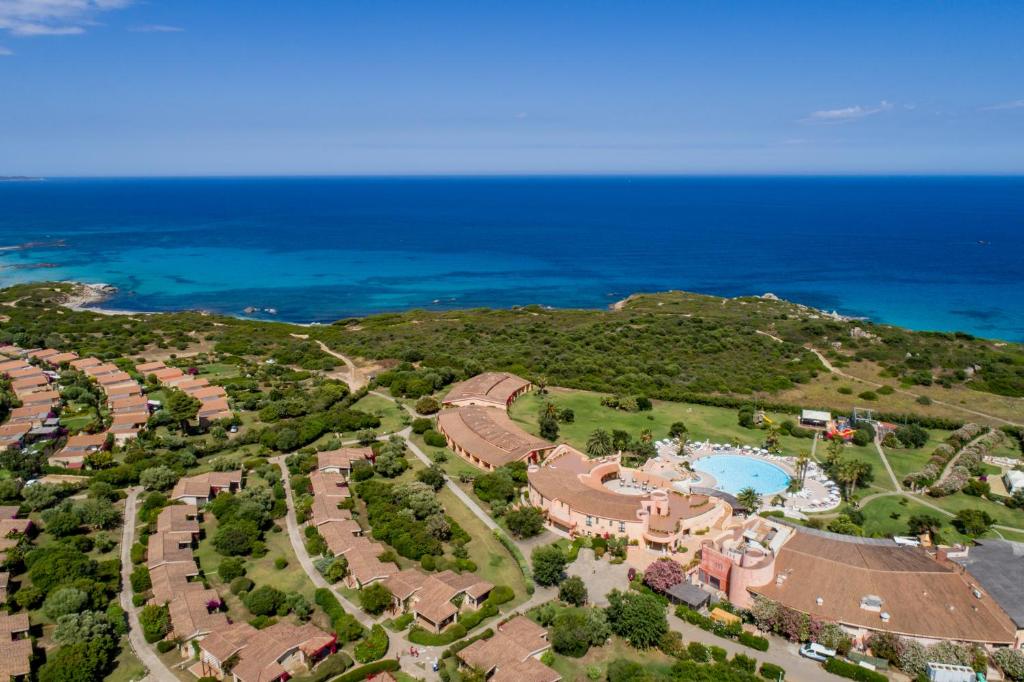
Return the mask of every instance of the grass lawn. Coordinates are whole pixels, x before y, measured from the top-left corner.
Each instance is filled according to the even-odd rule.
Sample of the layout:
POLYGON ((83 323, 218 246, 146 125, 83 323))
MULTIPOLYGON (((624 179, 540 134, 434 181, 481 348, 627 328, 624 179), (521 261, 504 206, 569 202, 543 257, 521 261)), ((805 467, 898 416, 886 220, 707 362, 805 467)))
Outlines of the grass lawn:
POLYGON ((652 672, 667 675, 676 660, 655 649, 640 651, 631 647, 620 637, 612 637, 605 646, 592 648, 582 658, 572 658, 555 654, 552 667, 560 674, 565 682, 588 682, 587 671, 588 667, 595 666, 600 670, 600 679, 605 679, 607 665, 617 659, 626 659, 639 663, 652 672))
POLYGON ((911 516, 926 515, 938 518, 943 521, 941 533, 944 542, 957 542, 967 540, 950 524, 950 519, 923 505, 901 496, 889 496, 875 499, 862 508, 865 519, 863 527, 866 536, 879 537, 889 537, 895 535, 905 535, 909 533, 907 523, 911 516), (899 514, 898 518, 893 519, 892 514, 899 514))
POLYGON ((494 536, 492 532, 448 489, 442 489, 437 495, 438 500, 444 507, 448 515, 466 531, 472 539, 466 546, 470 557, 477 565, 477 574, 482 578, 496 585, 507 585, 515 591, 517 597, 510 605, 519 604, 527 598, 526 587, 522 574, 515 559, 494 536))
POLYGON ((353 404, 352 409, 375 415, 381 419, 381 426, 376 429, 379 433, 388 433, 398 431, 405 427, 405 421, 408 416, 407 412, 393 401, 376 395, 369 394, 353 404))
MULTIPOLYGON (((609 431, 617 429, 626 431, 635 437, 644 429, 650 429, 656 440, 666 438, 671 424, 679 420, 686 424, 690 439, 717 442, 737 441, 742 444, 760 445, 764 439, 764 430, 746 429, 737 423, 737 410, 685 403, 655 401, 652 411, 631 413, 605 407, 600 404, 602 394, 554 387, 544 398, 532 391, 518 399, 511 409, 511 418, 533 434, 538 433, 537 418, 543 404, 549 400, 560 408, 571 408, 575 415, 574 423, 560 424, 559 439, 583 450, 590 433, 599 427, 609 431)), ((874 481, 872 488, 891 491, 892 486, 874 446, 857 447, 850 445, 845 448, 846 455, 871 463, 874 469, 874 481)), ((812 440, 782 436, 782 454, 790 456, 811 452, 812 440)), ((795 418, 791 415, 768 413, 767 417, 777 423, 795 418)), ((823 443, 818 443, 818 458, 823 455, 823 443)))
POLYGON ((239 373, 239 369, 238 365, 227 363, 211 363, 198 367, 200 375, 211 379, 237 377, 239 373))
POLYGON ((968 495, 964 493, 958 493, 948 496, 935 498, 929 497, 927 501, 954 514, 963 509, 979 509, 987 512, 996 519, 996 524, 1010 526, 1024 531, 1024 510, 1018 509, 1010 509, 1001 504, 981 498, 968 495))
POLYGON ((121 644, 121 651, 116 660, 116 666, 112 672, 105 678, 107 682, 133 682, 143 679, 146 675, 147 671, 131 649, 126 640, 123 640, 121 644))

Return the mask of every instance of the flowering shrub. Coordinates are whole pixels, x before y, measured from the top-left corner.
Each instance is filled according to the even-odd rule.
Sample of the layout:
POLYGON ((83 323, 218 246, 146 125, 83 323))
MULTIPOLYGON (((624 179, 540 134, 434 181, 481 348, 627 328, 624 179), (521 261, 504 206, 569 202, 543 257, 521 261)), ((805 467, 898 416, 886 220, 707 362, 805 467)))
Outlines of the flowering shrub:
POLYGON ((1007 678, 1015 682, 1019 682, 1024 681, 1024 651, 1005 648, 1000 648, 994 652, 993 659, 995 663, 1007 678))
POLYGON ((663 593, 672 587, 685 581, 684 569, 681 565, 670 559, 665 558, 654 562, 649 566, 644 573, 644 583, 654 590, 663 593))

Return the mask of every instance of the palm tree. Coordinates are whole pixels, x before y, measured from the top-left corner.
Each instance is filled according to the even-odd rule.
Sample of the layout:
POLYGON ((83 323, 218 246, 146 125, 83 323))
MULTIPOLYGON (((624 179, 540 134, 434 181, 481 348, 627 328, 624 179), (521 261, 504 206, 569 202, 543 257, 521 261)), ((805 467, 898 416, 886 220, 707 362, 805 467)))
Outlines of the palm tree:
POLYGON ((838 462, 834 468, 835 472, 835 476, 838 481, 844 484, 844 492, 846 499, 850 499, 859 482, 867 475, 870 465, 853 459, 846 459, 838 462))
POLYGON ((598 428, 592 431, 588 437, 586 444, 586 452, 590 455, 596 457, 603 457, 611 454, 614 450, 611 435, 603 429, 598 428))
POLYGON ((756 512, 761 503, 761 496, 753 487, 747 487, 739 491, 736 497, 737 500, 743 508, 747 509, 751 513, 756 512))
POLYGON ((767 433, 765 439, 765 448, 774 454, 781 452, 781 440, 779 427, 774 424, 770 424, 767 429, 767 433))
POLYGON ((802 484, 805 480, 807 471, 809 466, 810 460, 807 454, 802 451, 797 457, 795 462, 796 472, 798 478, 802 484))
POLYGON ((640 436, 640 441, 645 444, 653 441, 653 435, 651 430, 646 428, 641 431, 640 436))
POLYGON ((827 447, 826 461, 831 464, 838 460, 841 455, 842 455, 845 444, 842 438, 838 436, 835 436, 831 438, 827 447))

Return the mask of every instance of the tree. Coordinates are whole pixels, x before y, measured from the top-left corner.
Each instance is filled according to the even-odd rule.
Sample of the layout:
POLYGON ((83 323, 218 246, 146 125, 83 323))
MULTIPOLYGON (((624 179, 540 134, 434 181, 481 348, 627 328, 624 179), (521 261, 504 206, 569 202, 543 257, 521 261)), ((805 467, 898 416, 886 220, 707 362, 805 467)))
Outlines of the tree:
POLYGON ((753 513, 757 511, 761 503, 761 495, 752 487, 746 487, 739 491, 736 497, 740 505, 749 512, 753 513))
POLYGON ((176 483, 179 477, 175 471, 164 465, 159 465, 143 470, 139 477, 140 484, 149 490, 156 490, 160 491, 169 489, 176 483))
POLYGON ((869 463, 861 461, 851 458, 836 460, 831 467, 830 472, 835 479, 844 485, 844 495, 846 499, 850 499, 859 483, 871 477, 872 468, 869 463))
POLYGON ((561 611, 554 619, 550 632, 550 637, 553 649, 557 652, 564 655, 577 658, 583 656, 591 646, 600 646, 605 642, 611 633, 604 612, 598 609, 573 608, 561 611))
POLYGON ((588 592, 585 584, 579 576, 571 576, 563 580, 559 587, 559 600, 575 606, 582 606, 588 601, 588 592))
POLYGON ((445 476, 442 468, 439 465, 435 464, 426 468, 419 470, 416 475, 417 480, 431 487, 435 492, 440 490, 445 484, 445 476))
POLYGON ((926 444, 929 438, 928 432, 923 428, 916 424, 910 424, 898 427, 895 433, 896 437, 905 448, 921 448, 926 444))
POLYGON ((152 643, 163 639, 170 630, 171 626, 168 606, 146 605, 139 614, 140 621, 146 641, 152 643))
POLYGON ((958 512, 953 522, 959 531, 967 535, 974 537, 982 535, 989 530, 996 520, 985 511, 976 509, 965 509, 958 512))
POLYGON ((57 618, 56 625, 53 635, 54 640, 65 646, 99 637, 108 637, 114 635, 114 627, 108 619, 106 614, 94 611, 84 611, 76 613, 68 613, 57 618))
POLYGON ((269 585, 263 585, 248 593, 244 600, 246 606, 251 613, 257 616, 265 615, 268 616, 278 614, 279 612, 286 603, 286 596, 281 590, 269 585))
POLYGON ((805 479, 810 463, 810 459, 806 452, 799 452, 795 461, 795 468, 798 480, 800 481, 801 487, 805 479))
POLYGON ((477 476, 473 482, 474 493, 483 501, 492 503, 496 501, 509 502, 516 496, 517 486, 510 471, 505 467, 501 467, 492 472, 477 476))
POLYGON ((377 582, 363 588, 359 592, 359 597, 360 605, 364 611, 373 615, 378 615, 384 612, 392 603, 393 596, 389 589, 381 583, 377 582))
POLYGON ((613 632, 627 640, 632 647, 644 649, 656 646, 659 641, 668 631, 668 626, 665 607, 657 598, 650 594, 614 590, 608 594, 609 605, 606 610, 607 619, 613 632))
POLYGON ((245 569, 244 560, 236 557, 227 557, 220 562, 217 572, 221 580, 225 583, 229 583, 236 578, 245 575, 245 569))
POLYGON ((416 401, 415 410, 417 413, 427 415, 434 414, 441 409, 441 405, 438 400, 430 396, 423 396, 416 401))
POLYGON ((169 388, 167 397, 163 407, 168 419, 178 423, 182 431, 186 433, 189 431, 189 423, 197 417, 198 411, 202 403, 197 399, 176 388, 169 388))
POLYGON ((664 558, 650 564, 644 573, 644 583, 654 590, 663 593, 667 592, 670 588, 685 581, 685 571, 680 564, 670 559, 664 558))
POLYGON ((519 538, 528 538, 538 535, 543 530, 544 518, 544 514, 540 509, 530 506, 523 506, 508 512, 505 516, 505 521, 510 532, 515 536, 519 538))
POLYGON ((57 537, 64 537, 72 535, 78 531, 81 524, 79 516, 74 511, 69 508, 59 509, 44 513, 43 521, 48 532, 57 537))
POLYGON ((592 431, 588 437, 586 444, 586 452, 593 457, 602 457, 611 455, 614 451, 611 435, 606 430, 598 428, 592 431))
POLYGON ((942 522, 937 516, 930 514, 914 514, 908 520, 908 530, 911 534, 918 535, 926 533, 930 534, 934 538, 938 536, 942 527, 942 522))
POLYGON ((406 450, 405 441, 397 436, 392 436, 386 444, 382 447, 380 453, 376 456, 375 469, 380 475, 389 478, 394 478, 402 474, 409 466, 405 456, 406 450))
POLYGON ((426 483, 415 481, 398 486, 394 490, 394 503, 400 508, 410 510, 416 519, 423 520, 429 517, 443 514, 443 509, 438 501, 434 490, 426 483))
POLYGON ((538 423, 539 431, 539 435, 543 438, 549 441, 556 441, 559 436, 559 427, 556 415, 547 410, 542 411, 538 423))
POLYGON ((534 548, 531 555, 534 577, 537 584, 544 586, 557 585, 562 579, 567 562, 564 554, 558 546, 553 544, 534 548))
POLYGON ((43 606, 44 613, 50 618, 54 620, 63 615, 81 612, 89 601, 89 594, 73 587, 64 587, 51 592, 47 597, 43 606))
POLYGON ((48 657, 46 663, 38 671, 38 682, 90 682, 104 678, 109 670, 112 661, 117 651, 117 646, 112 637, 106 636, 76 642, 59 648, 48 657))
POLYGON ((218 527, 213 539, 213 546, 219 553, 225 556, 245 556, 251 553, 260 536, 259 528, 252 521, 238 520, 232 520, 222 524, 218 527))
POLYGON ((669 437, 678 439, 682 439, 689 432, 684 422, 680 421, 676 421, 670 425, 668 433, 669 437))

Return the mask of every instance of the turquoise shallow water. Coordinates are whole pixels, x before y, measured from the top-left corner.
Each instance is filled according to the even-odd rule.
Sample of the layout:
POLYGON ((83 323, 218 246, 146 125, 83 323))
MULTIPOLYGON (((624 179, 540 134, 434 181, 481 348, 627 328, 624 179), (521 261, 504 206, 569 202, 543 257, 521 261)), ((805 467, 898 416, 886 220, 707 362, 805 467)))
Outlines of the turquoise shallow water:
POLYGON ((745 488, 752 487, 761 495, 780 492, 788 486, 790 478, 781 468, 759 459, 732 455, 714 455, 698 459, 692 464, 695 470, 710 474, 715 477, 717 483, 716 487, 730 494, 735 495, 745 488))
POLYGON ((224 179, 119 179, 0 183, 0 246, 42 242, 31 249, 0 251, 0 284, 45 279, 71 279, 115 284, 121 292, 108 306, 149 310, 197 308, 238 315, 248 306, 277 309, 273 319, 307 322, 409 308, 498 307, 535 303, 564 307, 603 307, 633 292, 681 289, 727 296, 771 293, 809 305, 920 329, 957 330, 1012 340, 1024 340, 1024 178, 493 178, 373 179, 344 178, 224 179))

